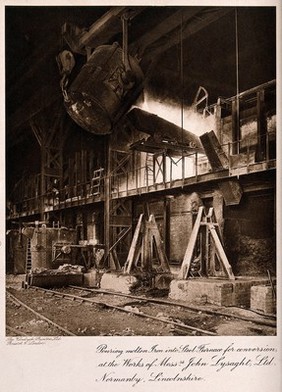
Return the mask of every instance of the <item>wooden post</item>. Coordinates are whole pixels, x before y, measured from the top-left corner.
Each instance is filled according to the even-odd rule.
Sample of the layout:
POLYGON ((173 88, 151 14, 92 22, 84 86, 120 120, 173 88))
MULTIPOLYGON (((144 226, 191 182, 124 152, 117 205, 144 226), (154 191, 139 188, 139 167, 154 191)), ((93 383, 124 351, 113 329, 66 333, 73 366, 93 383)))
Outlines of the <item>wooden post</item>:
MULTIPOLYGON (((150 215, 150 217, 148 223, 147 222, 148 227, 148 231, 150 231, 149 236, 152 246, 153 246, 154 241, 155 241, 157 256, 162 268, 162 271, 166 272, 170 272, 169 264, 165 251, 162 240, 160 234, 160 233, 155 220, 154 215, 150 215)), ((152 260, 152 251, 150 256, 152 260)), ((152 262, 150 262, 150 267, 152 266, 152 262)))
POLYGON ((235 276, 234 275, 231 267, 225 253, 222 245, 215 228, 213 224, 211 223, 207 223, 210 232, 212 237, 215 244, 216 251, 220 259, 221 263, 222 266, 227 275, 230 280, 235 280, 235 276))
POLYGON ((152 256, 151 251, 151 245, 152 237, 151 237, 149 232, 148 221, 145 221, 144 226, 144 231, 142 241, 142 246, 141 261, 142 269, 145 271, 150 272, 151 267, 150 262, 152 256))
POLYGON ((187 279, 193 255, 195 244, 196 246, 197 237, 200 229, 202 217, 204 212, 204 207, 200 206, 199 209, 197 217, 193 227, 189 242, 184 257, 178 277, 180 279, 187 279))
POLYGON ((127 259, 125 265, 124 272, 126 273, 130 273, 133 266, 136 261, 136 256, 137 246, 141 230, 141 228, 143 220, 143 214, 141 214, 139 218, 138 223, 136 227, 131 245, 129 251, 127 259))

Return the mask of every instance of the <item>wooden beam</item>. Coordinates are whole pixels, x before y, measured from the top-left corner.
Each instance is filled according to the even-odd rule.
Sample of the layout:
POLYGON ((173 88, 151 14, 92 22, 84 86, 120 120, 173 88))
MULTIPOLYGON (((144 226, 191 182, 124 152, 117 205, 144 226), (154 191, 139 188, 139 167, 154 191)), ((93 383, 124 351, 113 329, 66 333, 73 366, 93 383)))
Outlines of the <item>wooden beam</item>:
POLYGON ((169 262, 165 253, 164 245, 160 235, 160 233, 153 214, 151 214, 149 218, 149 227, 151 236, 154 238, 155 244, 156 245, 155 249, 157 253, 158 259, 161 265, 163 273, 164 272, 170 272, 169 262))
POLYGON ((221 264, 229 279, 234 280, 235 280, 235 277, 232 270, 231 265, 230 265, 223 248, 215 228, 213 224, 211 223, 207 223, 208 228, 214 241, 217 254, 220 259, 221 264))
POLYGON ((129 227, 124 227, 116 241, 111 247, 109 250, 109 253, 111 253, 116 247, 122 239, 124 239, 129 232, 130 232, 132 227, 131 226, 129 227))
POLYGON ((124 273, 126 273, 130 274, 130 273, 135 262, 137 258, 137 256, 136 254, 138 241, 141 231, 141 230, 143 219, 144 214, 141 214, 139 217, 138 223, 135 230, 131 245, 129 251, 127 259, 125 264, 124 273))
POLYGON ((200 229, 202 217, 204 212, 204 207, 200 206, 199 209, 197 217, 193 227, 191 235, 188 244, 180 270, 178 275, 178 279, 187 279, 195 247, 197 239, 198 234, 200 229))

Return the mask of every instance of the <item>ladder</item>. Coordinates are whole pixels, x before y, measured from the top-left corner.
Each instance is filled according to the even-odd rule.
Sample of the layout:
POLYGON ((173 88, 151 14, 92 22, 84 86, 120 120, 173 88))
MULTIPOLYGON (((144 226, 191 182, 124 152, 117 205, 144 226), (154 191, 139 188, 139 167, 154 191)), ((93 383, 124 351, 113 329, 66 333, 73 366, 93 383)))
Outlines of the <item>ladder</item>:
POLYGON ((94 196, 98 196, 101 192, 101 180, 104 169, 103 168, 99 168, 101 169, 94 170, 92 179, 91 180, 90 190, 90 194, 94 196))
POLYGON ((32 263, 31 246, 31 239, 29 238, 27 238, 27 242, 26 255, 25 272, 28 274, 31 271, 32 267, 32 263))

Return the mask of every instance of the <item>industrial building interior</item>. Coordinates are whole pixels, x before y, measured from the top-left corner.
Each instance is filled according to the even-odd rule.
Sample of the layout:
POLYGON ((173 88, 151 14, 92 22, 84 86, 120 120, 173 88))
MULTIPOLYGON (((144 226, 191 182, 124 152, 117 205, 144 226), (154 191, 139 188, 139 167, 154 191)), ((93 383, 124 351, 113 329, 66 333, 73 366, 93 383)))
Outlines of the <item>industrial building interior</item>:
POLYGON ((190 335, 276 335, 276 7, 146 6, 76 6, 5 6, 6 113, 6 335, 12 335, 190 335), (43 330, 45 321, 39 322, 41 310, 52 320, 43 330), (85 307, 88 301, 98 306, 85 307))

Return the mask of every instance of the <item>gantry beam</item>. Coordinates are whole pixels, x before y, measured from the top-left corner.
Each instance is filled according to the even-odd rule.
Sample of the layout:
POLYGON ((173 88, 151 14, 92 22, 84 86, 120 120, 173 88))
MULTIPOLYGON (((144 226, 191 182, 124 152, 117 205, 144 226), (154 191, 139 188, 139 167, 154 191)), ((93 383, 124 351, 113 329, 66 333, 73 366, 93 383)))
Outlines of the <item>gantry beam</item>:
POLYGON ((73 51, 84 54, 86 54, 87 48, 94 48, 98 46, 109 42, 114 36, 122 31, 121 17, 125 15, 130 20, 142 12, 146 7, 126 7, 116 6, 118 7, 113 7, 94 23, 93 23, 87 31, 83 31, 67 23, 63 27, 62 35, 73 51))

